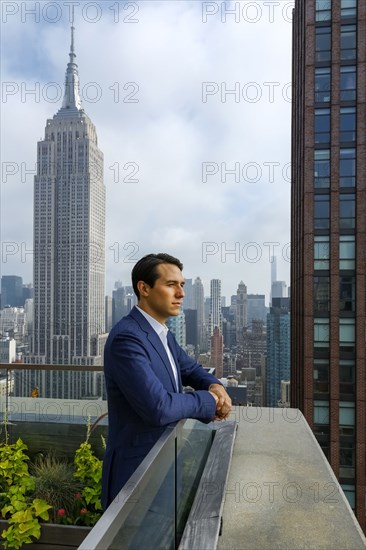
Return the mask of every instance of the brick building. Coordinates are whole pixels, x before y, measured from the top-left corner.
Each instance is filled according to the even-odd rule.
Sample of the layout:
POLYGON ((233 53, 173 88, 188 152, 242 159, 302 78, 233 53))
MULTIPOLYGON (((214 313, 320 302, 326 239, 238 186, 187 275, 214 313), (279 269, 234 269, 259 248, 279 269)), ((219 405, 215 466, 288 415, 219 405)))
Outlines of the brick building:
POLYGON ((365 280, 366 224, 366 2, 362 0, 296 0, 294 13, 293 52, 292 184, 291 339, 291 405, 301 409, 313 430, 344 490, 362 528, 366 530, 365 512, 366 436, 365 280))

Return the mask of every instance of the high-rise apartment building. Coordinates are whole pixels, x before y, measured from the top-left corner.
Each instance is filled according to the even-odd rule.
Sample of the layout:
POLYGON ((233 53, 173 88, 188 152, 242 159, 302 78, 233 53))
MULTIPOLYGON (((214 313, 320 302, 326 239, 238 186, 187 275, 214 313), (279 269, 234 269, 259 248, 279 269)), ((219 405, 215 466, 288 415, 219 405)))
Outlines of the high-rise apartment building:
POLYGON ((247 324, 250 328, 254 321, 261 321, 266 322, 267 309, 265 305, 265 295, 255 294, 247 294, 247 324))
POLYGON ((223 337, 220 331, 218 326, 214 326, 213 333, 211 337, 211 344, 210 346, 211 350, 210 367, 215 369, 214 374, 219 379, 223 377, 223 337))
POLYGON ((184 301, 184 308, 187 309, 193 309, 193 288, 192 279, 186 278, 185 277, 184 294, 185 292, 184 301))
MULTIPOLYGON (((38 142, 37 159, 37 172, 34 183, 34 329, 31 354, 27 362, 38 364, 101 365, 105 336, 105 189, 103 181, 103 155, 98 146, 95 126, 82 108, 79 92, 79 80, 74 48, 74 27, 71 31, 71 48, 66 73, 65 92, 62 106, 52 119, 47 120, 44 139, 38 142)), ((47 390, 49 396, 64 396, 57 383, 51 382, 56 391, 47 390)))
POLYGON ((180 315, 169 317, 166 322, 167 327, 169 328, 174 335, 179 345, 184 349, 186 348, 186 332, 185 315, 182 309, 179 314, 180 315))
POLYGON ((18 276, 10 275, 3 275, 1 278, 1 308, 5 308, 6 306, 15 307, 24 307, 23 289, 23 281, 22 277, 18 276))
POLYGON ((202 345, 205 338, 205 330, 204 299, 204 289, 202 281, 200 277, 196 277, 196 278, 192 286, 192 308, 197 311, 197 323, 198 345, 202 351, 202 345))
POLYGON ((294 11, 292 153, 291 352, 291 405, 301 409, 313 430, 345 492, 362 528, 366 530, 365 506, 366 494, 366 362, 365 343, 366 323, 365 268, 366 231, 366 2, 362 0, 297 0, 294 11))
POLYGON ((284 298, 288 297, 286 281, 277 281, 277 280, 272 283, 271 290, 271 298, 284 298))
POLYGON ((214 328, 217 327, 219 328, 220 334, 222 334, 222 314, 221 307, 222 309, 221 298, 221 280, 217 279, 212 279, 210 283, 210 303, 209 326, 209 332, 212 337, 214 328))
POLYGON ((270 311, 267 315, 267 349, 266 372, 266 405, 270 407, 277 407, 282 400, 281 389, 281 380, 290 380, 290 328, 289 299, 272 297, 272 304, 270 311))
POLYGON ((235 311, 236 333, 236 340, 238 344, 242 344, 243 340, 243 330, 247 325, 247 288, 243 281, 240 281, 237 291, 236 307, 235 311))

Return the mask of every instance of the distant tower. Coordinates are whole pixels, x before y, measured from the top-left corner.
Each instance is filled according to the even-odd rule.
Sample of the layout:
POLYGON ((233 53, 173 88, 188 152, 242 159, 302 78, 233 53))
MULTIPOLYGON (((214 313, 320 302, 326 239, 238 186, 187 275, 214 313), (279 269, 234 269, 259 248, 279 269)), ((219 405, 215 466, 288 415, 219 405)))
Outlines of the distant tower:
POLYGON ((243 281, 240 281, 237 291, 236 307, 235 311, 236 331, 236 340, 238 344, 242 343, 243 337, 243 330, 247 325, 247 288, 243 281))
POLYGON ((272 286, 273 282, 277 280, 277 257, 275 256, 271 256, 271 284, 272 286))
POLYGON ((223 337, 219 330, 219 329, 216 325, 213 330, 213 333, 211 337, 211 352, 210 367, 215 369, 215 375, 218 379, 223 377, 223 337))
POLYGON ((196 277, 196 278, 192 287, 193 294, 192 299, 192 308, 197 310, 197 324, 198 344, 202 350, 202 344, 204 337, 204 289, 203 284, 200 277, 196 277))
POLYGON ((10 275, 3 275, 1 278, 1 308, 4 308, 6 306, 17 307, 21 307, 24 305, 23 290, 23 281, 22 277, 18 276, 10 275))
POLYGON ((285 281, 273 281, 271 291, 272 299, 273 302, 273 298, 286 298, 288 297, 287 292, 287 286, 285 281))
POLYGON ((185 279, 184 291, 185 295, 183 303, 184 309, 193 309, 193 290, 192 279, 185 279))
POLYGON ((179 314, 180 315, 170 317, 167 321, 166 324, 171 331, 174 335, 178 343, 181 347, 185 349, 186 345, 186 332, 185 315, 182 309, 179 314))
MULTIPOLYGON (((74 27, 71 27, 71 46, 66 73, 65 92, 62 106, 52 119, 47 120, 44 139, 38 142, 37 169, 34 184, 34 331, 31 355, 27 362, 39 364, 101 365, 105 336, 105 189, 103 181, 103 155, 98 147, 95 127, 81 106, 78 70, 74 48, 74 27)), ((40 395, 51 397, 73 397, 91 394, 91 385, 75 382, 79 389, 74 391, 68 380, 64 385, 52 381, 47 391, 39 380, 40 395)))
POLYGON ((281 380, 290 380, 290 329, 289 298, 273 298, 272 300, 272 305, 270 312, 267 316, 267 350, 266 373, 266 405, 272 407, 277 407, 282 398, 281 395, 281 380))
POLYGON ((210 328, 210 336, 212 336, 214 328, 217 327, 219 328, 220 334, 222 334, 222 322, 221 299, 221 280, 217 279, 212 279, 210 285, 210 314, 209 318, 210 328))
POLYGON ((270 306, 272 302, 272 290, 273 284, 276 280, 277 282, 277 257, 275 256, 271 256, 270 260, 271 264, 271 287, 270 302, 270 306))

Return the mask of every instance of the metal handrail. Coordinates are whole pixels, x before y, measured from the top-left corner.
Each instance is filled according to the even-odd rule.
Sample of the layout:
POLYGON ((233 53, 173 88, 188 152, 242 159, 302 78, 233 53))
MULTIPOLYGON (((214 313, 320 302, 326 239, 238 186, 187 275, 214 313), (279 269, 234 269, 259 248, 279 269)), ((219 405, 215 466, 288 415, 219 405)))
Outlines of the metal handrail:
POLYGON ((5 370, 9 371, 14 370, 36 370, 57 371, 62 370, 69 371, 78 370, 96 372, 104 372, 104 366, 74 365, 66 365, 44 364, 9 363, 5 364, 0 364, 0 370, 5 370))

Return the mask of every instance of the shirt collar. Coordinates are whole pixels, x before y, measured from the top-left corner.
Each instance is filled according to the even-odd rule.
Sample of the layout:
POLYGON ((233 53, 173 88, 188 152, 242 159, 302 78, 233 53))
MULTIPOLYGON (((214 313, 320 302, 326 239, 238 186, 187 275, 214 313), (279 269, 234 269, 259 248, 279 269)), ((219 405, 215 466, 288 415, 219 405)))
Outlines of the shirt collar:
POLYGON ((139 311, 146 319, 157 334, 159 335, 163 332, 166 337, 168 332, 168 327, 164 324, 162 324, 159 322, 149 314, 143 310, 138 306, 135 307, 139 310, 139 311))

